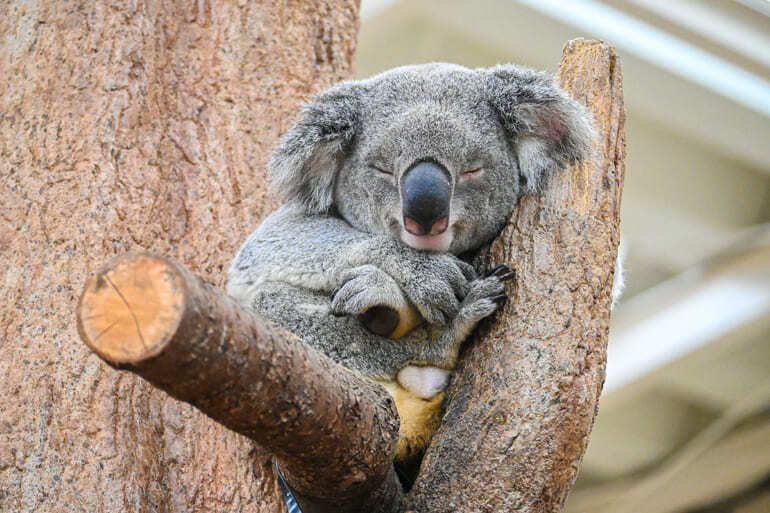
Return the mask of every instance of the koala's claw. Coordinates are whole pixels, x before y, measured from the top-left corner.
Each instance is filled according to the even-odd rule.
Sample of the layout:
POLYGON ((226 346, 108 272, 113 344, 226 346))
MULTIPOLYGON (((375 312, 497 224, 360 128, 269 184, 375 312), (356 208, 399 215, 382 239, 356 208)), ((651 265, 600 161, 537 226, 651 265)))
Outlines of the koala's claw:
POLYGON ((498 265, 488 270, 486 276, 498 275, 498 273, 506 272, 510 269, 505 265, 498 265))
POLYGON ((461 315, 465 315, 469 321, 476 322, 482 318, 491 314, 507 297, 504 291, 504 285, 498 276, 489 276, 487 277, 473 281, 470 285, 470 290, 463 301, 461 309, 461 315))
POLYGON ((515 271, 511 270, 505 265, 498 265, 488 271, 486 277, 494 276, 498 277, 502 281, 506 281, 515 278, 515 271))
POLYGON ((491 300, 497 302, 500 306, 504 305, 507 301, 508 297, 506 294, 502 294, 490 298, 491 300))

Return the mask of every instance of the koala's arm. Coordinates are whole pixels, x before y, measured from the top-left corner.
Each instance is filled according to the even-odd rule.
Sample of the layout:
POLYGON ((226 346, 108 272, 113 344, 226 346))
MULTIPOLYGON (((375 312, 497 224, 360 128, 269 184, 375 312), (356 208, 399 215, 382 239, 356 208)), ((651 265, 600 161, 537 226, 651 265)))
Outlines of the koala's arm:
MULTIPOLYGON (((385 235, 375 235, 359 231, 343 220, 332 216, 308 215, 297 205, 289 203, 270 215, 245 242, 231 265, 228 278, 228 293, 242 302, 247 301, 254 289, 267 282, 279 282, 330 295, 349 280, 349 270, 372 265, 391 277, 427 321, 443 325, 455 316, 468 287, 468 283, 474 276, 472 268, 452 255, 426 252, 407 247, 385 235)), ((372 306, 382 299, 381 288, 379 297, 371 294, 372 306)), ((392 296, 401 295, 401 290, 394 290, 392 296)), ((359 304, 359 309, 365 308, 367 304, 359 304)))
MULTIPOLYGON (((496 275, 473 281, 455 319, 443 327, 425 324, 416 328, 399 340, 393 340, 370 332, 356 319, 350 316, 332 316, 330 298, 325 294, 279 282, 265 282, 260 286, 251 289, 247 297, 239 299, 244 308, 254 311, 290 331, 307 343, 353 371, 371 380, 387 382, 394 382, 401 371, 410 366, 429 366, 449 370, 455 366, 461 345, 478 322, 494 312, 503 293, 502 279, 496 275)), ((444 389, 442 387, 424 395, 428 398, 444 389)))
POLYGON ((311 290, 330 292, 337 286, 336 277, 349 261, 354 259, 358 249, 368 238, 365 234, 354 229, 341 219, 328 216, 306 216, 299 209, 287 204, 271 214, 249 237, 239 251, 231 265, 228 278, 228 292, 238 299, 248 293, 248 290, 270 281, 281 282, 311 290))

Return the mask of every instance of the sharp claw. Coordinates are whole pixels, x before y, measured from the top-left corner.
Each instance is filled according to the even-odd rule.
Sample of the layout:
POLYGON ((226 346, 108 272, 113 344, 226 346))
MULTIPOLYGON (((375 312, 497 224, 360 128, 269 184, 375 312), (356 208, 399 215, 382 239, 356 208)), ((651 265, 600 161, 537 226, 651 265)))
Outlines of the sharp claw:
POLYGON ((516 275, 514 271, 510 271, 497 277, 502 281, 506 281, 509 280, 514 279, 516 275))
POLYGON ((503 271, 507 272, 508 270, 507 266, 503 265, 498 265, 490 269, 487 273, 487 277, 494 275, 496 275, 502 271, 503 271))
POLYGON ((490 298, 492 300, 499 303, 501 305, 506 303, 508 298, 506 294, 502 294, 500 295, 494 296, 490 298))

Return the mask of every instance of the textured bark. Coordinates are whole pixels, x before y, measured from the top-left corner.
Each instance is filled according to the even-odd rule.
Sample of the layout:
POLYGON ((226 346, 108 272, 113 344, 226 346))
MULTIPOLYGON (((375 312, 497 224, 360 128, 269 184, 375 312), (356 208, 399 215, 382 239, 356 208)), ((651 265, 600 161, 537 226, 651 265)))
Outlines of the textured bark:
POLYGON ((189 403, 224 426, 251 439, 278 456, 281 469, 306 512, 391 511, 402 498, 392 465, 399 427, 394 401, 382 387, 367 383, 288 332, 242 309, 230 296, 166 259, 145 254, 130 254, 121 257, 89 279, 78 306, 78 328, 82 339, 98 354, 114 367, 131 371, 178 399, 189 403))
POLYGON ((592 110, 599 137, 594 160, 555 177, 543 197, 523 197, 505 230, 482 257, 487 266, 504 263, 517 272, 516 284, 509 285, 509 303, 466 353, 449 390, 447 408, 442 425, 428 451, 417 482, 409 498, 409 509, 421 512, 560 512, 587 444, 604 378, 614 262, 619 241, 619 210, 624 171, 624 114, 620 68, 613 50, 603 43, 575 40, 566 45, 558 77, 566 90, 592 110))
POLYGON ((272 207, 264 185, 264 163, 280 132, 288 127, 300 99, 349 75, 357 26, 357 4, 340 0, 301 2, 161 2, 45 1, 0 1, 0 256, 4 264, 0 276, 0 391, 0 512, 155 512, 160 511, 273 512, 281 509, 268 454, 185 404, 175 401, 134 376, 113 371, 79 342, 73 317, 77 295, 94 265, 130 250, 148 250, 172 257, 208 280, 223 285, 225 269, 240 243, 272 207))

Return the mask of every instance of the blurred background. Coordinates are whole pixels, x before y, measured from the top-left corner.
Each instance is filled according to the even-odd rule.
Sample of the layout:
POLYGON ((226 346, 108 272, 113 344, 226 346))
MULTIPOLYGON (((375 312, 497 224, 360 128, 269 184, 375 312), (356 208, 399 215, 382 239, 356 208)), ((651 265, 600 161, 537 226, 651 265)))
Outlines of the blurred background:
POLYGON ((570 513, 679 513, 770 513, 770 2, 763 0, 565 0, 363 0, 356 75, 365 77, 398 65, 445 60, 473 67, 513 62, 555 73, 565 41, 579 36, 613 43, 621 57, 627 113, 627 168, 621 224, 626 266, 626 291, 612 318, 607 379, 591 441, 566 509, 570 513))

